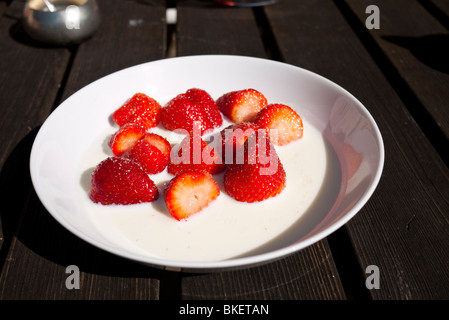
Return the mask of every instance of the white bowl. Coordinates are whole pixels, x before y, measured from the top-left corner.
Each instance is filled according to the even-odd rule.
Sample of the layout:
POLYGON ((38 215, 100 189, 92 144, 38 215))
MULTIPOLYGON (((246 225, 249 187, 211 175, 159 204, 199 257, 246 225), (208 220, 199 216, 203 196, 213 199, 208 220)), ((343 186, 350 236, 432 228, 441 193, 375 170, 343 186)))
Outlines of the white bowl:
MULTIPOLYGON (((316 74, 288 64, 257 58, 237 56, 206 55, 174 58, 142 64, 111 74, 88 85, 64 101, 48 118, 42 126, 34 142, 30 160, 31 178, 38 196, 47 210, 60 224, 85 241, 108 252, 146 265, 173 270, 196 272, 208 272, 248 267, 269 262, 298 251, 324 238, 345 224, 365 205, 377 186, 383 169, 384 153, 382 138, 375 121, 364 106, 348 92, 334 83, 316 74), (253 88, 262 92, 270 103, 284 103, 295 109, 305 121, 304 137, 313 132, 323 148, 315 150, 305 148, 306 139, 278 152, 291 172, 287 172, 287 190, 276 199, 238 209, 242 204, 232 203, 223 190, 220 200, 192 221, 178 224, 166 214, 162 198, 155 204, 139 208, 139 214, 116 212, 117 207, 111 209, 111 215, 117 221, 109 223, 108 208, 101 206, 97 218, 95 210, 86 210, 87 193, 92 165, 111 154, 103 143, 117 128, 110 119, 112 112, 136 92, 144 92, 163 104, 176 95, 194 87, 204 89, 215 99, 227 92, 240 89, 253 88), (182 232, 190 232, 189 227, 203 220, 203 232, 198 232, 199 242, 206 244, 204 251, 212 254, 201 258, 184 254, 186 249, 180 250, 179 258, 175 255, 168 258, 149 249, 153 244, 164 245, 164 233, 179 231, 179 246, 183 245, 182 232), (303 196, 309 179, 319 181, 319 188, 312 189, 305 207, 298 211, 298 217, 287 220, 265 239, 261 238, 253 239, 251 230, 262 226, 262 214, 270 215, 285 203, 280 211, 291 211, 297 207, 292 201, 303 196), (230 211, 247 212, 249 218, 241 220, 235 218, 233 229, 242 229, 235 237, 243 234, 240 246, 233 244, 225 222, 213 227, 214 215, 226 216, 230 211), (134 226, 142 239, 146 237, 147 247, 135 245, 140 239, 128 239, 129 233, 119 229, 128 223, 134 226), (303 181, 296 170, 302 166, 306 176, 311 163, 320 163, 325 165, 314 172, 310 166, 310 177, 303 181), (154 224, 163 223, 166 230, 156 237, 159 226, 141 226, 152 221, 149 215, 159 217, 154 224), (226 252, 228 240, 234 251, 225 256, 211 256, 215 252, 226 252), (86 155, 93 148, 98 151, 91 163, 86 162, 86 155), (226 238, 220 243, 214 240, 219 237, 226 238)), ((265 230, 283 219, 288 213, 279 212, 275 218, 267 218, 265 230)), ((169 176, 159 176, 161 183, 169 176)), ((164 134, 169 133, 159 128, 157 132, 164 134)), ((176 241, 165 246, 176 245, 176 241)))

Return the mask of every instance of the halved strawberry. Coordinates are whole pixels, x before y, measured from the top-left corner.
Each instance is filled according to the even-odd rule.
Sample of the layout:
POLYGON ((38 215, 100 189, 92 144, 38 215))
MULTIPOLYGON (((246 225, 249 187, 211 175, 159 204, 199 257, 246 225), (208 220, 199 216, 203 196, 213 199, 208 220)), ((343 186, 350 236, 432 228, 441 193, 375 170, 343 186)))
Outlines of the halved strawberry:
POLYGON ((206 207, 220 195, 220 190, 218 185, 210 174, 204 171, 196 171, 192 172, 186 172, 175 177, 169 182, 165 191, 165 202, 169 212, 176 220, 183 220, 202 210, 206 207))
POLYGON ((185 172, 194 171, 205 171, 212 174, 216 174, 221 172, 227 167, 223 163, 220 155, 199 136, 195 135, 187 135, 177 147, 177 152, 172 154, 167 170, 169 174, 178 175, 185 172))
POLYGON ((302 138, 303 134, 303 123, 301 117, 289 106, 282 104, 270 104, 262 109, 257 116, 254 122, 262 128, 264 128, 270 136, 272 143, 281 146, 302 138))
POLYGON ((250 88, 250 89, 239 90, 226 93, 217 99, 216 103, 219 109, 227 118, 236 123, 245 122, 250 122, 254 120, 258 112, 267 105, 267 99, 262 93, 254 89, 250 88))
POLYGON ((225 164, 229 164, 234 162, 236 158, 237 152, 239 152, 241 148, 248 138, 250 136, 260 128, 254 123, 250 122, 241 122, 239 123, 233 124, 225 128, 220 132, 221 138, 221 153, 222 159, 225 164))
POLYGON ((136 93, 124 104, 113 113, 112 118, 120 127, 128 123, 133 123, 137 124, 141 126, 147 130, 154 127, 159 123, 160 119, 161 105, 154 99, 145 94, 141 93, 136 93))
POLYGON ((143 138, 141 140, 137 141, 135 145, 133 146, 123 154, 123 157, 138 163, 147 174, 156 174, 161 172, 167 167, 169 160, 158 148, 143 138))
POLYGON ((218 127, 222 125, 223 120, 219 110, 213 98, 204 90, 196 88, 192 88, 187 91, 186 95, 189 99, 189 100, 195 104, 201 105, 208 121, 214 127, 218 127))
POLYGON ((129 149, 140 139, 144 136, 146 132, 144 128, 136 124, 128 123, 119 128, 111 137, 108 143, 114 155, 120 156, 129 149))
POLYGON ((262 201, 278 195, 286 187, 286 173, 274 147, 266 136, 264 131, 258 131, 248 138, 243 147, 245 152, 244 163, 229 164, 224 176, 224 186, 226 193, 236 200, 249 203, 262 201))
POLYGON ((161 111, 161 124, 167 129, 172 131, 179 130, 183 130, 187 133, 192 133, 196 130, 201 135, 205 133, 208 130, 221 126, 222 122, 222 117, 214 101, 208 93, 202 89, 192 88, 183 93, 178 95, 169 101, 165 107, 161 111))
POLYGON ((158 198, 159 192, 156 185, 142 169, 138 164, 130 160, 119 157, 109 157, 98 164, 91 176, 91 188, 89 192, 89 196, 92 201, 96 203, 100 203, 104 205, 110 205, 114 204, 121 205, 127 205, 154 201, 158 198))
POLYGON ((143 139, 154 146, 157 147, 167 160, 167 164, 170 157, 171 147, 171 146, 167 139, 155 133, 148 132, 141 138, 143 139))

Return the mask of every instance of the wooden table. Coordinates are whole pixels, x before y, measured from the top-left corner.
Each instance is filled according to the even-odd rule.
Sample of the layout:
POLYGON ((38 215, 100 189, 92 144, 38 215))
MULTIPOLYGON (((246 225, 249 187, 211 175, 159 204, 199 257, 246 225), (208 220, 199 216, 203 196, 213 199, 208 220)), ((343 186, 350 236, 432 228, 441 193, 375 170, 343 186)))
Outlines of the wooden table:
POLYGON ((284 0, 270 6, 250 8, 231 8, 217 5, 210 1, 176 0, 163 1, 151 0, 136 1, 98 0, 103 18, 99 29, 92 38, 78 46, 63 48, 42 45, 29 39, 20 25, 24 0, 0 1, 0 205, 0 300, 328 300, 445 300, 449 298, 449 188, 448 151, 449 143, 449 32, 449 3, 444 0, 375 0, 284 0), (29 171, 30 150, 37 132, 52 110, 73 93, 89 83, 115 71, 141 63, 170 57, 200 54, 225 54, 251 56, 281 61, 313 71, 344 87, 364 104, 377 122, 384 139, 386 160, 381 180, 374 194, 363 209, 347 224, 325 239, 295 254, 271 263, 248 269, 215 273, 194 274, 166 271, 140 265, 100 250, 84 242, 59 225, 42 206, 32 186, 29 171), (69 290, 65 284, 68 265, 77 265, 80 271, 80 288, 69 290), (367 288, 366 283, 372 264, 379 269, 380 288, 367 288), (366 10, 373 3, 379 10, 379 29, 369 29, 373 12, 366 10), (177 8, 176 24, 166 22, 166 8, 177 8))

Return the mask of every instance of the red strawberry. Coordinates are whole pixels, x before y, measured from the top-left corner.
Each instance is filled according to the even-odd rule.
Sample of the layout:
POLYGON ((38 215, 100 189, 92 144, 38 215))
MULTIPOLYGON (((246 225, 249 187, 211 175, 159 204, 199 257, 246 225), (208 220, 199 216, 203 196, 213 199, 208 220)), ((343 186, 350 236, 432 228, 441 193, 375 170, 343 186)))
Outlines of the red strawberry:
POLYGON ((111 137, 109 141, 109 145, 114 155, 120 156, 129 149, 140 139, 144 136, 146 132, 144 128, 138 125, 132 123, 128 123, 119 128, 111 137))
POLYGON ((225 94, 218 98, 216 102, 219 109, 227 118, 236 123, 245 122, 250 122, 254 120, 260 110, 267 105, 267 100, 262 93, 254 89, 246 89, 242 90, 234 91, 225 94))
POLYGON ((167 164, 168 162, 170 157, 171 147, 170 143, 163 137, 157 134, 148 132, 150 133, 146 133, 144 137, 141 138, 145 140, 149 143, 156 147, 157 147, 167 160, 167 164))
POLYGON ((221 126, 222 122, 222 117, 215 103, 215 102, 207 92, 201 89, 193 88, 184 93, 178 95, 169 101, 165 107, 161 110, 161 124, 167 129, 172 131, 177 130, 184 130, 192 134, 195 130, 202 135, 208 130, 221 126))
POLYGON ((176 154, 177 156, 172 155, 167 169, 169 174, 178 175, 185 172, 194 171, 205 171, 212 174, 216 174, 222 172, 225 168, 225 164, 222 163, 222 160, 218 153, 199 136, 191 135, 187 135, 178 146, 179 150, 176 154))
POLYGON ((120 126, 122 126, 128 123, 133 123, 137 124, 141 126, 147 130, 154 127, 159 123, 160 119, 161 106, 156 100, 142 93, 136 93, 123 105, 114 112, 112 116, 113 120, 120 126))
POLYGON ((227 164, 233 163, 236 158, 237 151, 241 149, 247 138, 259 129, 257 125, 251 122, 242 122, 234 124, 227 127, 220 132, 221 136, 221 154, 223 162, 227 164))
POLYGON ((281 104, 271 104, 262 109, 254 122, 266 130, 270 137, 272 142, 273 143, 280 146, 285 145, 293 141, 300 139, 303 135, 303 123, 301 117, 289 106, 281 104))
POLYGON ((177 220, 182 220, 187 218, 200 211, 206 207, 220 195, 220 191, 219 187, 210 174, 204 171, 195 171, 193 172, 188 172, 178 175, 169 182, 165 191, 165 200, 169 213, 177 220))
POLYGON ((230 164, 224 175, 224 187, 227 194, 238 201, 251 203, 262 201, 277 195, 285 188, 286 182, 286 173, 273 145, 265 135, 264 131, 258 131, 247 139, 243 147, 245 151, 244 163, 238 163, 230 164))
POLYGON ((91 177, 91 188, 89 194, 90 199, 96 203, 100 203, 104 205, 113 205, 111 204, 126 205, 146 202, 150 202, 157 199, 159 195, 157 187, 155 184, 141 168, 138 164, 130 160, 119 157, 110 157, 98 164, 91 177))
POLYGON ((123 157, 138 163, 147 174, 156 174, 164 170, 168 164, 169 159, 155 146, 151 144, 143 138, 135 143, 136 144, 123 154, 123 157))
POLYGON ((222 125, 223 120, 219 110, 215 102, 209 94, 205 90, 194 88, 187 90, 186 94, 190 100, 195 104, 201 105, 208 120, 213 127, 218 127, 222 125))

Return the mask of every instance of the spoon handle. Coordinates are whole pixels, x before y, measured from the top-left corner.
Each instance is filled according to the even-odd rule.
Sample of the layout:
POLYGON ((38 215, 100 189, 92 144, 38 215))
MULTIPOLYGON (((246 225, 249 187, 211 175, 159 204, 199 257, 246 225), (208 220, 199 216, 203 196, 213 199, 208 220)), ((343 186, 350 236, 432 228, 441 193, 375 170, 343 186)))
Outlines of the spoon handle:
POLYGON ((56 10, 55 6, 48 0, 44 0, 44 2, 50 12, 55 12, 56 10))

